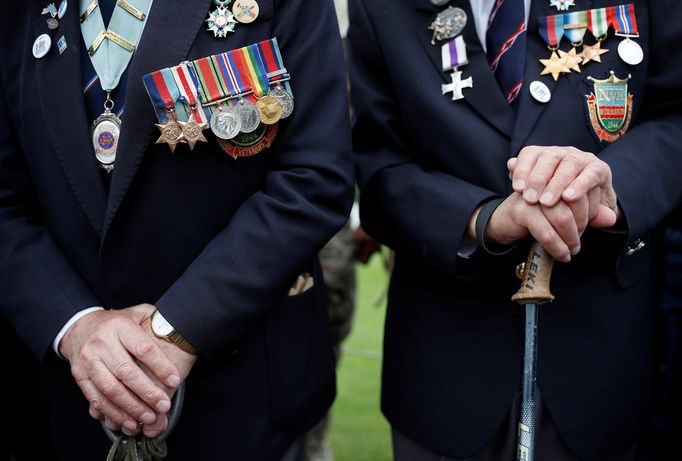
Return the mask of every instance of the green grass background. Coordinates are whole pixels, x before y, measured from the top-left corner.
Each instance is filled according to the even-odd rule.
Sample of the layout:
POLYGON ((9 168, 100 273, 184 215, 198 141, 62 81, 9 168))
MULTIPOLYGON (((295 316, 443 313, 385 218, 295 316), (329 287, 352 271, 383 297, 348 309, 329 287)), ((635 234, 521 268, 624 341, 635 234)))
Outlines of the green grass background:
POLYGON ((336 461, 391 461, 390 428, 380 411, 379 400, 383 328, 386 309, 385 296, 388 280, 388 276, 380 256, 376 254, 367 266, 359 265, 357 271, 357 298, 355 315, 352 332, 342 346, 342 356, 338 371, 338 393, 332 416, 330 438, 336 461))

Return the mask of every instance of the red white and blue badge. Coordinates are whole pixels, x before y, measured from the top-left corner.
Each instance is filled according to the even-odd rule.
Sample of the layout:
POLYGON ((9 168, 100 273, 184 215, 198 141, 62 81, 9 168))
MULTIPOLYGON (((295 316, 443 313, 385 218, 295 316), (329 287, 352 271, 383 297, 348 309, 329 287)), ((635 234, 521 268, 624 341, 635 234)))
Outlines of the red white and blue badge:
POLYGON ((601 80, 591 77, 587 79, 593 83, 593 92, 586 96, 587 109, 589 121, 595 135, 601 143, 613 143, 626 133, 630 126, 633 109, 633 96, 628 91, 628 82, 630 78, 629 74, 625 79, 618 78, 613 71, 608 79, 601 80))

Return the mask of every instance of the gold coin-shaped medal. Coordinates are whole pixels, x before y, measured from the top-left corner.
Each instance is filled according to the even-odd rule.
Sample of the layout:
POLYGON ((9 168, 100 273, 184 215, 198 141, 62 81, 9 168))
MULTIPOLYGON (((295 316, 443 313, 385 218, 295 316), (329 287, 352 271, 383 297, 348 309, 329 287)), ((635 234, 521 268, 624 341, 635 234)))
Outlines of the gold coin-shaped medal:
POLYGON ((259 13, 259 6, 256 0, 237 0, 232 7, 232 11, 235 19, 239 22, 245 24, 251 23, 255 21, 258 17, 259 13))
POLYGON ((258 100, 256 104, 261 116, 261 123, 268 125, 272 125, 278 122, 282 118, 283 110, 281 103, 274 97, 269 95, 265 95, 258 100))

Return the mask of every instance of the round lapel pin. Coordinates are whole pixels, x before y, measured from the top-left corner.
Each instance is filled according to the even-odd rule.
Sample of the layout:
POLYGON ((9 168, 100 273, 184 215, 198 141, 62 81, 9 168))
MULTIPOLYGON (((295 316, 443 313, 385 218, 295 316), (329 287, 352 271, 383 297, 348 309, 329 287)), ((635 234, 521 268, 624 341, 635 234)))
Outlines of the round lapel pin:
POLYGON ((551 99, 552 96, 550 91, 546 84, 540 81, 534 81, 529 85, 529 90, 532 97, 537 101, 544 104, 548 103, 551 99))
POLYGON ((239 0, 234 3, 232 11, 234 16, 237 21, 243 24, 248 24, 254 22, 258 18, 259 12, 259 7, 258 3, 254 0, 239 0))
POLYGON ((32 48, 33 55, 36 59, 40 59, 46 56, 51 48, 52 40, 48 34, 41 34, 35 41, 32 48))

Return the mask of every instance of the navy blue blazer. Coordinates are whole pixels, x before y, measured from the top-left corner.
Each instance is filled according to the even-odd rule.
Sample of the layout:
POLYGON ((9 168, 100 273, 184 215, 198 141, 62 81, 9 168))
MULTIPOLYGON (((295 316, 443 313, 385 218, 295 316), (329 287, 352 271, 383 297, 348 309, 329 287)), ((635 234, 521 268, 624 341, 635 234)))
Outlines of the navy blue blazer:
MULTIPOLYGON (((626 224, 624 232, 588 231, 583 238, 582 252, 569 264, 556 264, 551 285, 557 300, 540 311, 539 384, 544 400, 563 439, 582 459, 600 461, 611 459, 632 441, 645 401, 650 346, 651 250, 647 233, 680 202, 682 161, 682 23, 682 3, 673 1, 634 1, 646 60, 635 67, 620 61, 616 49, 621 39, 611 34, 602 47, 612 51, 556 82, 548 75, 542 77, 540 61, 550 54, 538 31, 538 17, 558 13, 547 1, 533 1, 529 19, 525 81, 517 117, 503 98, 477 37, 468 0, 451 0, 449 4, 465 9, 470 19, 463 33, 470 62, 459 70, 474 80, 473 88, 464 90, 465 100, 455 101, 441 94, 441 85, 451 80, 441 67, 440 46, 432 46, 429 25, 441 9, 427 0, 352 0, 350 41, 352 102, 355 110, 354 143, 361 194, 361 221, 370 234, 396 250, 396 265, 391 284, 386 325, 382 409, 394 427, 426 447, 453 458, 467 458, 481 450, 501 424, 520 385, 523 330, 522 317, 509 300, 519 285, 513 270, 526 257, 527 246, 504 257, 492 257, 476 252, 469 260, 457 257, 471 214, 480 203, 494 196, 506 197, 512 192, 505 163, 526 145, 564 145, 595 153, 610 165, 626 224), (628 81, 634 107, 630 131, 611 145, 599 142, 589 124, 586 97, 593 89, 589 76, 606 80, 611 71, 628 81), (554 95, 547 105, 533 100, 527 86, 536 79, 545 83, 554 95), (645 248, 629 256, 625 249, 641 238, 645 248)), ((576 0, 575 11, 618 4, 615 0, 576 0)))
POLYGON ((63 439, 61 448, 79 459, 95 459, 104 447, 98 423, 88 420, 87 403, 77 390, 66 363, 56 360, 48 347, 59 330, 76 311, 91 306, 120 308, 145 302, 156 304, 166 317, 202 354, 188 381, 187 401, 181 425, 170 440, 171 459, 217 459, 217 447, 230 446, 230 459, 277 459, 282 449, 325 413, 334 395, 334 361, 328 332, 324 286, 314 255, 345 222, 353 199, 351 144, 341 43, 331 0, 259 0, 260 16, 254 24, 239 26, 223 40, 206 31, 211 0, 167 0, 154 2, 143 36, 130 67, 122 135, 109 191, 94 159, 81 85, 78 1, 72 0, 57 32, 47 30, 42 1, 19 1, 6 4, 0 17, 0 139, 0 283, 3 312, 37 356, 45 356, 53 398, 56 437, 63 439), (253 157, 235 160, 222 151, 212 136, 192 152, 180 147, 173 156, 166 145, 156 145, 155 113, 142 83, 142 76, 154 70, 247 45, 277 36, 297 104, 293 115, 281 124, 273 147, 253 157), (44 33, 65 38, 69 48, 61 56, 54 47, 44 59, 33 59, 31 48, 36 37, 44 33), (302 271, 314 272, 315 288, 300 296, 287 297, 287 292, 302 271), (68 433, 78 433, 87 446, 80 455, 65 445, 68 433))

